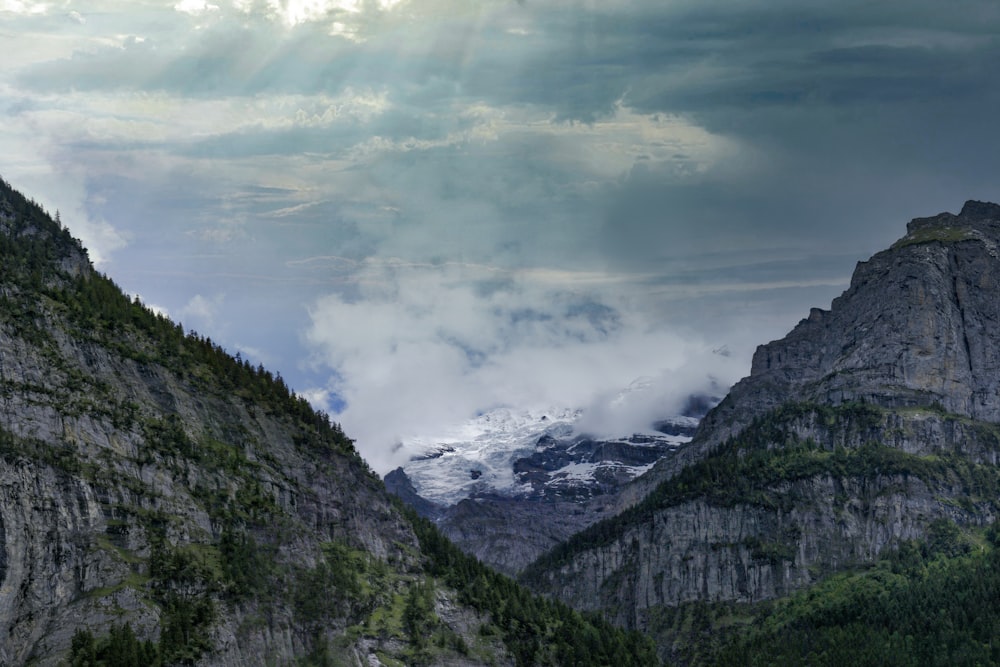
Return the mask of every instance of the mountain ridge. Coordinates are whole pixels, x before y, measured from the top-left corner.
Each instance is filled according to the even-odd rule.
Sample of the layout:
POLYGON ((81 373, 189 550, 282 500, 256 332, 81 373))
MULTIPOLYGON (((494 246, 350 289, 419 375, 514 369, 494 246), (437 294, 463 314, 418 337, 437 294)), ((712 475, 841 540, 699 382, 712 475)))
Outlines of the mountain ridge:
POLYGON ((629 509, 580 533, 528 567, 521 580, 578 608, 600 611, 623 626, 655 631, 659 611, 696 600, 747 603, 784 596, 849 565, 868 563, 907 540, 921 539, 932 522, 945 519, 966 526, 990 525, 1000 513, 997 461, 1000 454, 1000 339, 996 335, 1000 309, 994 295, 1000 270, 995 244, 1000 238, 1000 206, 970 201, 959 215, 947 214, 913 220, 901 241, 857 266, 849 288, 826 310, 814 309, 786 337, 758 347, 751 370, 703 420, 694 439, 633 484, 629 509))

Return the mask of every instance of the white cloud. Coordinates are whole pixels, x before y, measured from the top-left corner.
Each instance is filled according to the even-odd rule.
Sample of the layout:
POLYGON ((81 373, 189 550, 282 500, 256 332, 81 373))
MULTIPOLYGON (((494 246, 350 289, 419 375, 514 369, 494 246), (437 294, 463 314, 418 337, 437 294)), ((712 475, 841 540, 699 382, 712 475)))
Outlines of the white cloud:
POLYGON ((265 351, 257 347, 242 344, 237 342, 234 347, 243 358, 259 363, 263 363, 265 364, 269 361, 270 357, 265 351))
POLYGON ((26 14, 30 15, 47 13, 52 3, 46 2, 34 2, 27 0, 0 0, 0 12, 10 12, 18 14, 26 14))
MULTIPOLYGON (((441 267, 370 263, 358 274, 359 299, 328 295, 315 303, 307 336, 323 365, 337 372, 329 389, 348 404, 339 417, 373 467, 383 471, 398 463, 391 453, 395 444, 405 438, 435 432, 497 405, 581 407, 608 403, 608 390, 624 388, 640 376, 655 376, 657 393, 629 402, 628 408, 605 413, 607 427, 629 432, 647 429, 652 420, 673 414, 691 390, 709 385, 711 375, 728 384, 740 371, 729 360, 709 354, 711 345, 664 328, 654 328, 636 308, 610 290, 582 292, 575 280, 560 285, 533 281, 529 274, 506 274, 499 282, 497 274, 480 267, 450 265, 441 267)), ((312 392, 317 401, 327 399, 321 392, 312 392)))
POLYGON ((99 93, 75 92, 39 98, 40 106, 20 113, 18 119, 62 143, 79 142, 112 144, 116 142, 172 144, 176 147, 215 136, 305 128, 320 128, 343 124, 366 123, 391 108, 386 91, 348 88, 338 95, 265 95, 254 97, 224 97, 209 99, 189 99, 158 92, 131 92, 99 93))
MULTIPOLYGON (((739 148, 734 141, 708 132, 695 124, 678 116, 638 113, 621 100, 615 106, 613 115, 587 124, 560 121, 548 110, 521 106, 497 107, 481 102, 463 102, 454 104, 450 116, 463 120, 463 127, 436 138, 373 136, 355 145, 347 154, 354 160, 368 160, 391 154, 458 146, 506 143, 524 150, 529 146, 545 145, 546 150, 536 157, 556 168, 576 173, 581 181, 593 183, 607 182, 623 176, 640 161, 653 164, 673 163, 675 177, 684 177, 702 173, 717 163, 733 156, 739 148)), ((359 97, 353 106, 360 109, 383 110, 385 97, 373 98, 370 93, 367 98, 359 97)))
POLYGON ((195 294, 178 312, 178 316, 188 330, 202 331, 213 330, 216 324, 215 320, 224 300, 224 295, 219 294, 211 297, 206 297, 200 294, 195 294))
POLYGON ((205 0, 182 0, 173 6, 175 9, 180 12, 196 15, 202 14, 206 12, 212 12, 219 11, 220 7, 218 5, 209 3, 205 0))
POLYGON ((68 223, 71 232, 78 237, 89 252, 90 257, 93 263, 98 266, 107 263, 114 252, 125 247, 128 243, 123 234, 103 218, 94 219, 85 215, 68 223))
POLYGON ((329 390, 320 388, 308 388, 306 389, 297 391, 296 393, 307 400, 314 409, 330 413, 331 411, 330 401, 331 395, 329 390))
POLYGON ((392 9, 402 0, 373 0, 369 2, 362 0, 268 0, 268 4, 275 15, 279 17, 288 25, 293 26, 307 22, 324 20, 334 14, 341 16, 345 14, 360 14, 369 6, 379 11, 392 9))

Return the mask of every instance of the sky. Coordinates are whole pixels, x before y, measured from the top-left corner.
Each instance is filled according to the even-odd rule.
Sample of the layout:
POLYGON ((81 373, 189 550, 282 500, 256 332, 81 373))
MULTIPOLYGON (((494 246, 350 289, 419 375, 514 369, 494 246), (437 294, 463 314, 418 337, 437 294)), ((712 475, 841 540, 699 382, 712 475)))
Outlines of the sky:
POLYGON ((756 0, 0 0, 0 176, 53 212, 83 241, 98 268, 142 301, 228 349, 282 374, 290 386, 337 419, 375 469, 383 473, 398 463, 393 447, 495 407, 588 407, 593 431, 642 430, 651 419, 675 414, 690 392, 721 392, 747 372, 754 347, 783 335, 814 306, 825 308, 847 286, 854 265, 903 235, 909 218, 958 210, 966 199, 1000 201, 1000 4, 994 0, 839 2, 756 0), (614 400, 629 385, 631 400, 614 400))

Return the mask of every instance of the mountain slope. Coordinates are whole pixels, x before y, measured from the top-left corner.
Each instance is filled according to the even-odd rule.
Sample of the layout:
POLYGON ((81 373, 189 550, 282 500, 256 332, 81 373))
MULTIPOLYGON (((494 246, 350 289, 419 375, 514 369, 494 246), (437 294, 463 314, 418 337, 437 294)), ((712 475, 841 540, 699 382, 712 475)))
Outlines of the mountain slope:
POLYGON ((565 607, 537 600, 476 562, 457 557, 435 531, 398 507, 337 425, 290 392, 279 376, 236 358, 127 298, 110 280, 94 271, 78 242, 41 209, 0 180, 0 636, 0 664, 54 664, 140 655, 147 664, 394 664, 501 665, 576 662, 569 649, 581 635, 591 638, 594 661, 615 651, 629 664, 647 664, 649 643, 599 623, 593 625, 565 607))
POLYGON ((958 216, 946 214, 910 222, 907 235, 890 249, 859 265, 848 290, 826 311, 815 310, 785 338, 757 349, 751 371, 703 421, 693 441, 659 465, 636 485, 642 499, 622 514, 589 528, 535 562, 522 578, 533 586, 581 608, 599 610, 626 627, 651 628, 659 611, 689 601, 753 602, 786 595, 846 567, 868 562, 905 541, 922 537, 931 523, 942 519, 972 526, 992 523, 998 512, 1000 437, 1000 338, 995 331, 1000 309, 994 290, 1000 279, 1000 206, 969 201, 958 216))

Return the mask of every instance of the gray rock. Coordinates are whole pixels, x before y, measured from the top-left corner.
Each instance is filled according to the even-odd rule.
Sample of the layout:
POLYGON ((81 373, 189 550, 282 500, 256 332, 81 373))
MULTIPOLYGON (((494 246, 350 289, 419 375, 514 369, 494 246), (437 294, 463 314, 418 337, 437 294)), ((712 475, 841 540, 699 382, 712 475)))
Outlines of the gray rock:
POLYGON ((785 338, 759 347, 754 355, 750 375, 735 386, 725 400, 701 423, 699 442, 710 446, 739 431, 750 419, 792 398, 835 404, 852 401, 863 401, 890 408, 941 406, 949 412, 991 422, 1000 421, 1000 299, 996 298, 1000 279, 1000 206, 969 201, 958 216, 947 214, 913 220, 906 235, 892 247, 857 265, 849 289, 834 301, 829 311, 814 308, 785 338))

